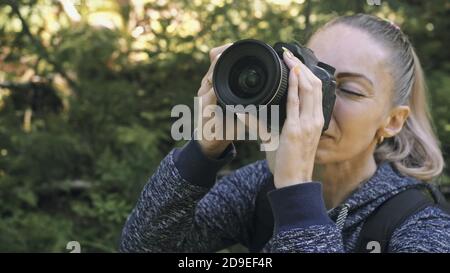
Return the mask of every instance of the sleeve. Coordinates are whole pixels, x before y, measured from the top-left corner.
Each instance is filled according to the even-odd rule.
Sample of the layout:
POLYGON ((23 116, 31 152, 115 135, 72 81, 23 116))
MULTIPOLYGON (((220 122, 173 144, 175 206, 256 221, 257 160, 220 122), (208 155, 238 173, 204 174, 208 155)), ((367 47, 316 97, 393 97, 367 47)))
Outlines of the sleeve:
POLYGON ((322 187, 320 182, 309 182, 278 189, 268 193, 274 217, 275 223, 273 236, 264 249, 265 252, 343 252, 343 244, 341 232, 327 214, 322 195, 322 187))
POLYGON ((173 151, 163 160, 155 173, 146 184, 136 205, 128 218, 123 230, 119 250, 123 252, 211 252, 219 250, 237 242, 244 243, 248 240, 248 232, 249 222, 253 209, 253 200, 257 190, 258 169, 258 164, 249 165, 236 171, 215 183, 215 178, 217 171, 234 157, 235 153, 234 146, 230 145, 218 160, 209 159, 203 155, 196 141, 191 141, 182 149, 173 151))
POLYGON ((429 252, 450 253, 450 216, 442 210, 436 207, 428 207, 407 219, 401 226, 394 231, 388 249, 389 252, 407 252, 411 253, 420 252, 429 252))

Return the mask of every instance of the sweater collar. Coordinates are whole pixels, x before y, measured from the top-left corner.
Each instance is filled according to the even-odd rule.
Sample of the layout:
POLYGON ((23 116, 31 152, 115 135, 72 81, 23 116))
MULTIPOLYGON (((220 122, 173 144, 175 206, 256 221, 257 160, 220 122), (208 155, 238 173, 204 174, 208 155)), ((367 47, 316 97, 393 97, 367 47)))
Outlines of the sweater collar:
POLYGON ((390 163, 385 162, 378 165, 377 169, 373 176, 367 181, 364 183, 339 206, 329 211, 329 214, 332 219, 336 219, 339 213, 343 207, 347 207, 349 213, 347 218, 343 227, 344 229, 359 223, 365 219, 378 207, 385 201, 396 194, 421 182, 415 179, 401 175, 390 163))
MULTIPOLYGON (((391 197, 404 190, 413 187, 421 182, 413 178, 401 175, 390 162, 382 162, 377 165, 377 168, 373 176, 365 182, 356 190, 340 205, 328 212, 331 219, 337 220, 339 214, 343 209, 347 210, 345 219, 343 219, 343 229, 345 229, 355 225, 366 219, 369 215, 385 201, 391 197)), ((271 174, 266 159, 263 163, 267 173, 271 174)))

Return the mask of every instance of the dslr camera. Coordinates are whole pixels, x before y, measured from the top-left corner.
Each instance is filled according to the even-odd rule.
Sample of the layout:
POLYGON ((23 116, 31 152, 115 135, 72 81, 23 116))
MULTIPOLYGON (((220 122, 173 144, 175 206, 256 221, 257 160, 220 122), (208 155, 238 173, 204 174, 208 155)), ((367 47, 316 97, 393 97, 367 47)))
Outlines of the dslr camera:
POLYGON ((246 106, 250 105, 261 106, 279 105, 279 128, 271 128, 274 129, 281 129, 286 117, 286 104, 288 85, 288 80, 289 70, 283 60, 283 47, 287 48, 311 70, 322 82, 323 101, 322 101, 324 121, 323 132, 327 129, 330 120, 336 97, 335 91, 336 83, 334 76, 335 68, 318 60, 311 49, 303 46, 297 42, 286 43, 280 42, 275 43, 273 47, 261 41, 252 39, 245 39, 234 43, 223 52, 217 62, 213 74, 213 86, 218 102, 221 107, 227 110, 227 105, 234 106, 239 105, 246 106))

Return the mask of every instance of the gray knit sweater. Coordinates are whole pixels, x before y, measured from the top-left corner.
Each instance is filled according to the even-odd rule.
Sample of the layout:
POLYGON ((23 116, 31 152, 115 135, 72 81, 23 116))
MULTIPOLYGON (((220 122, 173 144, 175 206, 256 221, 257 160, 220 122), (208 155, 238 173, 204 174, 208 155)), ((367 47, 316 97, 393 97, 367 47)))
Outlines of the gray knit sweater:
MULTIPOLYGON (((201 152, 196 141, 191 141, 182 149, 175 149, 168 154, 145 186, 137 204, 128 218, 123 230, 119 249, 123 252, 214 252, 236 243, 250 247, 254 234, 255 200, 259 191, 272 177, 266 161, 259 161, 246 166, 215 182, 215 176, 218 170, 235 156, 234 147, 230 146, 219 160, 208 159, 201 152)), ((264 244, 262 252, 351 252, 355 250, 357 239, 365 219, 384 201, 396 194, 420 182, 409 177, 402 176, 392 168, 390 164, 384 163, 379 165, 375 174, 339 206, 329 211, 325 209, 320 182, 311 182, 271 191, 267 194, 274 217, 274 229, 272 237, 264 244), (338 226, 335 222, 344 205, 348 210, 348 214, 338 226)), ((450 252, 450 216, 436 207, 430 206, 409 217, 393 234, 388 247, 389 252, 450 252)))

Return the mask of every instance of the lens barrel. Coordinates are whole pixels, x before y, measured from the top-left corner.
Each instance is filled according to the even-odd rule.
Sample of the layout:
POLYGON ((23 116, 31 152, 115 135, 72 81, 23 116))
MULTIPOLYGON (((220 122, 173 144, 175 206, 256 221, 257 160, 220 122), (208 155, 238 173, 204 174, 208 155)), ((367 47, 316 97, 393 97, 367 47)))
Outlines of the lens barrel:
MULTIPOLYGON (((251 39, 236 41, 222 53, 217 62, 213 72, 213 86, 219 105, 228 111, 230 106, 241 105, 245 107, 249 105, 259 106, 259 110, 268 106, 279 105, 279 127, 270 129, 281 129, 286 117, 286 105, 289 70, 283 60, 283 47, 287 48, 309 68, 322 82, 322 104, 325 123, 323 128, 324 132, 328 127, 336 97, 335 92, 336 82, 334 76, 335 68, 318 60, 312 50, 296 42, 290 43, 278 42, 272 47, 262 41, 251 39)), ((247 111, 242 107, 236 107, 231 109, 239 114, 239 111, 247 111)), ((270 119, 270 109, 267 109, 267 118, 270 119)))
POLYGON ((259 106, 273 104, 279 104, 287 91, 288 73, 288 69, 273 48, 261 41, 250 39, 238 41, 224 51, 217 62, 213 74, 213 85, 219 104, 223 106, 230 105, 254 105, 259 106))

